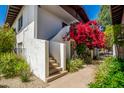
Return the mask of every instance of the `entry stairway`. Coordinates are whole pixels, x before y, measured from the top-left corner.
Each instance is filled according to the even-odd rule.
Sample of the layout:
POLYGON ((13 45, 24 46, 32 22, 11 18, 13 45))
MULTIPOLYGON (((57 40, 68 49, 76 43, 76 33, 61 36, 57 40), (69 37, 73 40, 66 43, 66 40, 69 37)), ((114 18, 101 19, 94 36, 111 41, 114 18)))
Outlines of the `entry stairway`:
POLYGON ((66 73, 67 75, 67 71, 63 71, 61 67, 60 68, 59 63, 57 63, 55 59, 53 57, 49 57, 49 77, 47 78, 47 82, 51 82, 52 81, 65 75, 66 73))

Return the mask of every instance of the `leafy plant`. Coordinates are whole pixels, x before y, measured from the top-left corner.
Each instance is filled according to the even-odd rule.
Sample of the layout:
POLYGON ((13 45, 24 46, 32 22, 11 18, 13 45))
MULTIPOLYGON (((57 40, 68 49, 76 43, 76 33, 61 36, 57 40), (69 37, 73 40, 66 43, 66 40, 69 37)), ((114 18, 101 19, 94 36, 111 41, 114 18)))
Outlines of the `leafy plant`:
POLYGON ((116 44, 119 44, 118 37, 120 34, 121 36, 121 25, 117 24, 113 26, 113 30, 114 38, 114 42, 112 43, 116 44))
POLYGON ((96 75, 96 81, 92 83, 91 83, 88 85, 92 88, 119 88, 124 87, 124 79, 123 81, 124 75, 124 61, 113 57, 109 57, 105 59, 104 63, 102 63, 99 67, 98 71, 96 75))
POLYGON ((15 46, 15 40, 16 42, 15 33, 13 29, 8 26, 10 25, 5 24, 0 30, 0 52, 12 52, 15 46))
POLYGON ((2 53, 0 56, 0 70, 1 74, 2 74, 7 78, 16 76, 16 72, 17 73, 15 69, 17 68, 15 68, 16 66, 16 58, 15 60, 16 55, 12 53, 2 53))
POLYGON ((28 78, 30 74, 30 70, 29 66, 26 61, 25 59, 20 56, 15 54, 16 53, 1 53, 0 58, 0 74, 1 74, 5 77, 7 78, 11 78, 17 76, 22 76, 23 74, 24 72, 25 74, 25 78, 27 74, 27 78, 28 78))
POLYGON ((29 71, 22 71, 21 75, 20 76, 22 82, 29 82, 30 80, 29 76, 30 78, 30 74, 29 71))
POLYGON ((67 68, 69 72, 75 72, 79 70, 81 68, 83 68, 84 61, 78 58, 74 59, 72 59, 67 62, 67 68))
POLYGON ((102 5, 100 11, 98 15, 98 19, 97 19, 101 25, 105 27, 105 26, 113 24, 112 23, 110 11, 110 6, 108 5, 102 5))
POLYGON ((113 45, 114 40, 114 36, 113 27, 112 25, 107 25, 104 33, 105 33, 105 44, 106 48, 111 49, 113 45))

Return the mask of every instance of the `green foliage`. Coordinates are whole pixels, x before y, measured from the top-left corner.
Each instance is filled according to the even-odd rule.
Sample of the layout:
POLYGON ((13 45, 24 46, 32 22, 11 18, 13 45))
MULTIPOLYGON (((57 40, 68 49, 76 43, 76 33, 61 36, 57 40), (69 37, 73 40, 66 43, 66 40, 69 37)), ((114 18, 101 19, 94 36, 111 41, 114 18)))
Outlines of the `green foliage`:
POLYGON ((101 8, 99 15, 98 14, 98 19, 96 20, 100 21, 98 22, 104 26, 111 25, 112 23, 110 11, 110 6, 108 5, 102 5, 101 8))
POLYGON ((82 59, 83 61, 84 59, 84 62, 88 64, 92 63, 91 53, 89 49, 87 48, 85 44, 81 44, 76 46, 76 50, 78 57, 82 59))
POLYGON ((29 81, 30 71, 29 65, 27 63, 25 59, 18 55, 17 55, 14 53, 13 52, 14 46, 15 48, 16 38, 15 33, 13 29, 8 26, 10 25, 6 24, 4 26, 0 28, 0 75, 4 76, 6 78, 12 78, 16 76, 20 76, 20 77, 22 81, 22 82, 26 82, 29 81))
POLYGON ((86 49, 86 45, 84 44, 79 44, 81 45, 77 45, 76 48, 77 54, 79 55, 83 54, 86 49))
POLYGON ((30 74, 29 71, 24 71, 22 72, 20 77, 22 82, 29 82, 30 80, 29 76, 30 78, 30 74))
POLYGON ((7 25, 3 26, 0 30, 0 52, 9 52, 13 51, 13 50, 15 46, 16 39, 15 38, 15 33, 13 29, 9 28, 9 26, 5 26, 7 25))
POLYGON ((79 70, 81 68, 83 68, 84 60, 77 58, 76 59, 72 59, 67 62, 67 68, 69 72, 75 72, 79 70))
POLYGON ((120 34, 121 36, 121 25, 119 24, 117 24, 113 26, 113 30, 114 38, 114 42, 112 43, 116 44, 119 44, 118 37, 120 34))
POLYGON ((6 78, 7 76, 7 78, 16 76, 17 71, 16 73, 17 70, 15 70, 16 68, 15 69, 16 65, 16 58, 15 60, 16 55, 12 53, 4 53, 6 54, 2 53, 0 56, 0 73, 4 75, 6 78))
POLYGON ((15 54, 16 53, 1 53, 0 56, 0 75, 1 73, 4 77, 9 78, 11 78, 17 76, 23 76, 23 73, 26 73, 27 76, 29 76, 30 72, 29 66, 26 61, 25 59, 20 56, 15 54))
POLYGON ((89 84, 91 88, 119 88, 124 87, 124 78, 123 80, 124 76, 124 61, 118 59, 113 57, 109 57, 105 59, 104 63, 102 63, 99 67, 98 71, 96 75, 96 81, 93 83, 91 83, 89 84))
POLYGON ((113 45, 114 40, 114 36, 113 27, 112 25, 107 25, 104 33, 105 33, 105 46, 109 49, 111 49, 113 45))
POLYGON ((106 47, 110 49, 110 47, 111 49, 113 44, 117 44, 122 45, 124 42, 120 42, 118 39, 118 36, 119 38, 121 34, 122 36, 121 29, 121 25, 120 24, 116 24, 116 25, 111 26, 113 25, 107 25, 106 28, 105 32, 103 33, 105 33, 105 37, 106 41, 105 43, 106 47))

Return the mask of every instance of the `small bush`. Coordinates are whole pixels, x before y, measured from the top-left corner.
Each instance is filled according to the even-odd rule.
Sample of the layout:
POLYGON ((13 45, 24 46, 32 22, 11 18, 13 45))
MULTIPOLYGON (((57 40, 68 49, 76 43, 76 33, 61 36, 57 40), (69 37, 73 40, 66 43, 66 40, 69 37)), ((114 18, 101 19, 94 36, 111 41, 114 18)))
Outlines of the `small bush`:
POLYGON ((89 86, 92 88, 119 88, 124 87, 124 79, 123 81, 124 75, 124 61, 118 59, 113 57, 109 57, 105 59, 104 63, 102 63, 99 67, 98 71, 96 75, 96 81, 94 83, 90 83, 89 86))
POLYGON ((15 46, 16 41, 15 34, 14 30, 9 28, 8 28, 7 32, 3 27, 0 32, 0 52, 12 52, 15 46))
POLYGON ((16 66, 16 55, 12 53, 2 53, 0 56, 0 73, 2 74, 7 78, 16 76, 18 72, 17 73, 16 66))
POLYGON ((25 59, 20 56, 15 54, 16 53, 1 53, 0 58, 0 74, 1 74, 6 78, 11 78, 17 76, 22 76, 24 72, 26 74, 27 74, 28 77, 30 73, 30 71, 29 66, 26 61, 25 59))
POLYGON ((30 81, 30 77, 29 79, 30 76, 30 73, 26 71, 27 72, 23 71, 21 74, 20 78, 22 82, 29 82, 30 81))
POLYGON ((67 68, 69 72, 75 72, 79 70, 79 69, 83 67, 84 61, 80 59, 71 59, 71 60, 67 62, 67 68))

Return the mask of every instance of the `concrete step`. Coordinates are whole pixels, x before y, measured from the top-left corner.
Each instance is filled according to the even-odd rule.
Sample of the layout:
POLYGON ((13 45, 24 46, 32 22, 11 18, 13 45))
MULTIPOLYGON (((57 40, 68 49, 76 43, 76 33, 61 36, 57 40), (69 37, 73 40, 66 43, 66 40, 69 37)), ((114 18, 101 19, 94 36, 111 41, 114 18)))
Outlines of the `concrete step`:
POLYGON ((50 64, 55 63, 56 63, 56 60, 52 59, 54 60, 49 60, 49 62, 50 64))
POLYGON ((53 57, 49 57, 50 60, 54 60, 54 58, 53 57))
POLYGON ((65 71, 61 71, 60 73, 50 76, 47 78, 47 82, 50 82, 59 78, 67 74, 69 72, 65 71))
POLYGON ((49 67, 50 69, 54 68, 59 67, 59 64, 55 63, 51 63, 50 65, 49 63, 49 67))
POLYGON ((61 67, 57 67, 55 68, 51 68, 49 71, 49 75, 56 74, 54 73, 58 73, 63 70, 62 69, 61 67))

